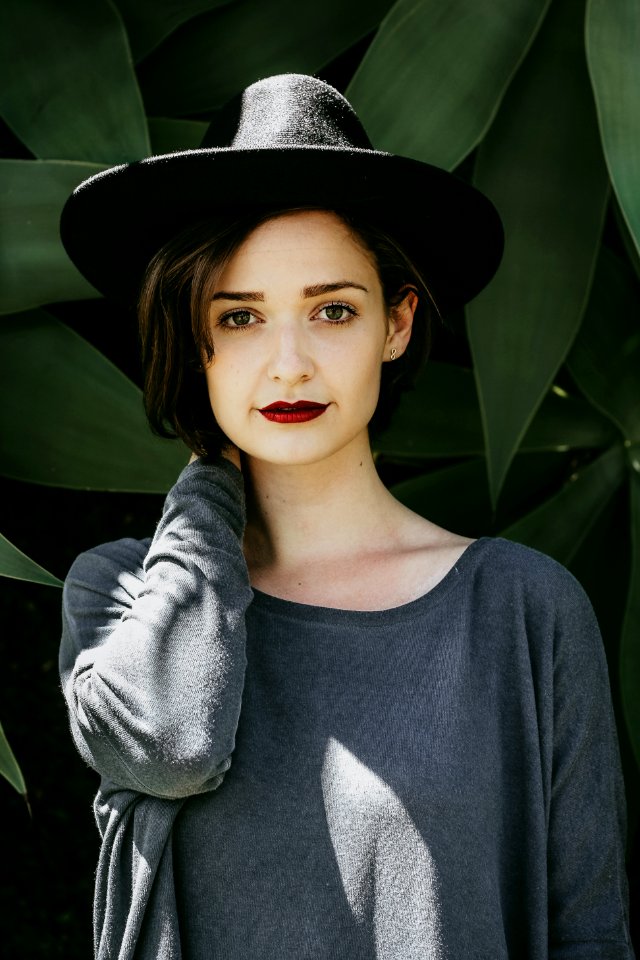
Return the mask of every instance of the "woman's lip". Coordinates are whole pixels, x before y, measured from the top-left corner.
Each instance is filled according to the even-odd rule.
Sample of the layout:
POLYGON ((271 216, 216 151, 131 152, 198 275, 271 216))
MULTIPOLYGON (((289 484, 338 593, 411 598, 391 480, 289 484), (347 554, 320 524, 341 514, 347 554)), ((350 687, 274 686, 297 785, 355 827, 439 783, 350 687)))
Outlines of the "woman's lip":
POLYGON ((311 405, 295 409, 280 407, 274 409, 264 408, 259 411, 268 421, 279 423, 299 423, 309 421, 320 416, 325 412, 327 405, 311 405))
POLYGON ((328 404, 323 404, 315 401, 299 400, 294 402, 280 401, 274 402, 260 409, 261 413, 273 411, 308 410, 311 409, 325 409, 328 404))

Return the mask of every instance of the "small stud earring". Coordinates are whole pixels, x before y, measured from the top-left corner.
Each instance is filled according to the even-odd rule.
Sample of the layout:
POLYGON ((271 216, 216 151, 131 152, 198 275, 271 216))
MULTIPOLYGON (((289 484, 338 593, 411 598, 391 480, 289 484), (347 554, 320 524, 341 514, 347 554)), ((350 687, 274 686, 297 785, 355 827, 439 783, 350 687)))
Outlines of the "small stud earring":
POLYGON ((397 352, 396 348, 394 346, 391 350, 390 355, 390 359, 391 361, 395 360, 397 352))

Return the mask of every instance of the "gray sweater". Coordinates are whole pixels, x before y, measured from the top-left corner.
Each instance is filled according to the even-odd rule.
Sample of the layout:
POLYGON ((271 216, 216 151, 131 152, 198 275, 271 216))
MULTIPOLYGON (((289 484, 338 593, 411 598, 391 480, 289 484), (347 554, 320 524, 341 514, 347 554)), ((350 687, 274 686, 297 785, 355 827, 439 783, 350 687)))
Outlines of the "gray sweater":
POLYGON ((75 560, 65 581, 60 669, 73 738, 83 758, 102 775, 94 809, 102 843, 95 888, 95 954, 98 960, 513 960, 630 960, 624 863, 624 800, 605 658, 595 616, 583 589, 565 568, 541 553, 500 538, 483 537, 471 544, 445 578, 421 598, 391 609, 372 612, 340 610, 285 601, 251 589, 241 547, 244 518, 242 475, 228 460, 211 465, 197 461, 185 467, 168 495, 153 539, 123 539, 88 550, 75 560))

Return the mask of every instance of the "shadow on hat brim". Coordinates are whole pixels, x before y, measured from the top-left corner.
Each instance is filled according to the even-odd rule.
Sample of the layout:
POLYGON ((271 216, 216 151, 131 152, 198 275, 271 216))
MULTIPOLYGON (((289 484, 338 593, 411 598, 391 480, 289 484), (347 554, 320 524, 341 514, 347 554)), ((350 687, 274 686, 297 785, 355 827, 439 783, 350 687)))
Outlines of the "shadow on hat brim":
POLYGON ((133 304, 149 260, 165 243, 190 224, 219 216, 239 216, 273 206, 306 204, 349 209, 384 228, 398 241, 420 270, 443 316, 460 307, 477 295, 492 278, 500 263, 504 241, 502 223, 494 206, 481 192, 449 172, 422 162, 374 150, 300 146, 242 150, 230 148, 199 149, 155 157, 109 169, 80 184, 64 206, 60 227, 62 242, 73 263, 100 293, 123 304, 133 304))

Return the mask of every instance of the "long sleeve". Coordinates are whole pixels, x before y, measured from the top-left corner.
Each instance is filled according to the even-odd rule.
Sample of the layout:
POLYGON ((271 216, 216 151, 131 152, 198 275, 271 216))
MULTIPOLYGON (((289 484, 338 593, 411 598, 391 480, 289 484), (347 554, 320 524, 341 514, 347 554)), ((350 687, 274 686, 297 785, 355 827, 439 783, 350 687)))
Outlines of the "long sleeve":
POLYGON ((584 590, 565 572, 567 581, 556 623, 553 670, 553 764, 549 826, 548 861, 550 907, 550 959, 555 960, 630 960, 634 954, 628 938, 627 885, 624 863, 625 813, 624 789, 605 656, 596 617, 584 590))
POLYGON ((197 460, 185 467, 166 497, 161 518, 151 541, 126 538, 81 553, 71 566, 63 588, 62 633, 59 661, 61 684, 68 707, 72 737, 82 757, 104 777, 123 787, 164 798, 177 798, 216 789, 230 765, 240 711, 246 664, 245 612, 253 596, 240 543, 245 521, 242 474, 231 462, 220 458, 214 465, 197 460))

